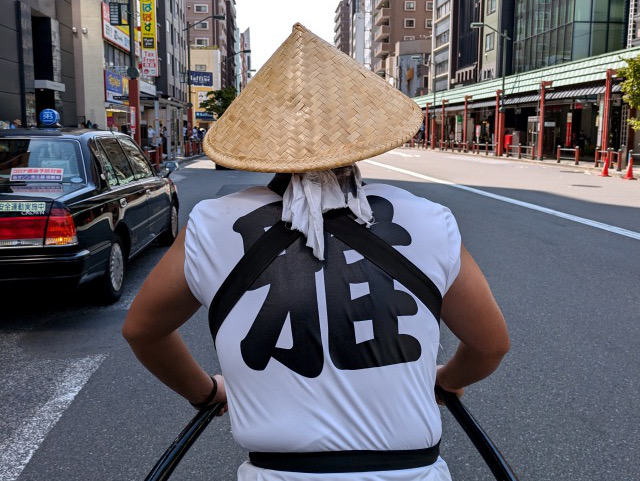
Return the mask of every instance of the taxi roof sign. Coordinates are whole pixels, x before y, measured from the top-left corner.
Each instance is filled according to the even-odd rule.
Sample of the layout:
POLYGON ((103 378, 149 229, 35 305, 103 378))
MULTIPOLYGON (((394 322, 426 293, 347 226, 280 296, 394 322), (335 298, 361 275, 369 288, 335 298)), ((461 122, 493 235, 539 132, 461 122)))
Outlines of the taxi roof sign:
POLYGON ((41 124, 45 126, 54 126, 58 124, 60 120, 60 114, 56 110, 52 109, 45 109, 40 112, 39 119, 41 124))

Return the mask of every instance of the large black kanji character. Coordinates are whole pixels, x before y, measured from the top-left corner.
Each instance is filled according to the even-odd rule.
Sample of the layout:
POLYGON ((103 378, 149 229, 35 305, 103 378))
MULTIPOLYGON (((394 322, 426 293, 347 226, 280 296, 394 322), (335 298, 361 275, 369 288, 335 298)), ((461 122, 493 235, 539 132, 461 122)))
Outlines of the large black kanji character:
MULTIPOLYGON (((248 367, 255 370, 264 370, 272 357, 300 375, 311 378, 318 376, 322 370, 323 364, 322 344, 318 314, 315 273, 321 269, 321 263, 308 254, 309 249, 305 245, 305 240, 303 236, 293 243, 283 254, 279 255, 254 283, 250 290, 254 290, 268 285, 269 289, 266 299, 246 337, 241 342, 241 354, 248 367), (288 350, 276 346, 288 316, 290 321, 293 346, 288 350)), ((242 236, 245 253, 266 230, 280 219, 282 208, 282 203, 273 203, 265 206, 237 220, 232 228, 242 236)))
MULTIPOLYGON (((363 258, 352 263, 345 255, 346 250, 352 256, 351 248, 337 239, 333 237, 327 243, 326 260, 324 274, 327 299, 329 330, 329 350, 332 361, 338 369, 349 370, 363 369, 416 361, 421 356, 421 347, 419 341, 412 336, 398 333, 398 317, 417 314, 417 305, 413 297, 402 291, 395 290, 393 279, 370 261, 363 258), (372 338, 358 342, 355 324, 359 322, 369 323, 373 334, 372 338), (355 299, 351 299, 351 285, 367 283, 369 293, 355 299)), ((373 232, 391 245, 411 245, 411 235, 399 224, 393 224, 393 206, 388 200, 376 196, 368 197, 376 222, 371 228, 373 232)))

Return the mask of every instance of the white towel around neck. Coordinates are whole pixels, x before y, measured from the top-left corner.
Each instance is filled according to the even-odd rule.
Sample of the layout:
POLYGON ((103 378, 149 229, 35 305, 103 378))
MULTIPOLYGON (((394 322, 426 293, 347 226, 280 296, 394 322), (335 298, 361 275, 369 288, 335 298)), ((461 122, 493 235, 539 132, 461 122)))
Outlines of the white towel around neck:
POLYGON ((372 211, 363 189, 360 171, 356 164, 344 168, 298 174, 293 174, 290 182, 283 196, 283 205, 282 220, 291 224, 292 229, 302 232, 307 238, 306 245, 312 249, 314 256, 320 260, 324 260, 324 235, 322 214, 331 210, 348 207, 358 220, 370 227, 373 220, 372 211))

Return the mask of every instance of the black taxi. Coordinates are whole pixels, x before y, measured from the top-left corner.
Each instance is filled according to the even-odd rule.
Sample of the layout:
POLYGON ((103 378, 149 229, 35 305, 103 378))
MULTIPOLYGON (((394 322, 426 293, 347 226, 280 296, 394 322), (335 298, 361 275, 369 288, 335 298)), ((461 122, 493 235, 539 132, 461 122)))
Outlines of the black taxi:
POLYGON ((0 285, 16 285, 22 282, 50 281, 74 286, 91 281, 98 300, 107 303, 115 302, 121 295, 128 261, 156 239, 167 244, 172 243, 178 232, 178 197, 176 187, 168 177, 158 175, 141 149, 129 136, 107 130, 64 129, 13 129, 0 131, 0 285))

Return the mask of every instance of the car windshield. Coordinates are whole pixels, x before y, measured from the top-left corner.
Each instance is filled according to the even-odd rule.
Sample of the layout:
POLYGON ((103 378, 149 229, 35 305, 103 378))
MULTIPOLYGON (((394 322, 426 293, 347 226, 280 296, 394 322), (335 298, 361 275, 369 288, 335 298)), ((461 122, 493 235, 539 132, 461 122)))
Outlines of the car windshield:
POLYGON ((0 184, 51 183, 65 183, 82 184, 86 183, 86 177, 82 161, 78 142, 65 139, 34 138, 32 139, 0 139, 0 184))

